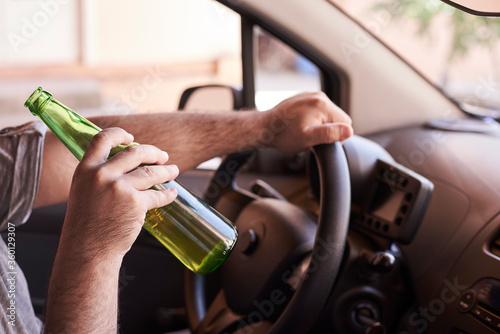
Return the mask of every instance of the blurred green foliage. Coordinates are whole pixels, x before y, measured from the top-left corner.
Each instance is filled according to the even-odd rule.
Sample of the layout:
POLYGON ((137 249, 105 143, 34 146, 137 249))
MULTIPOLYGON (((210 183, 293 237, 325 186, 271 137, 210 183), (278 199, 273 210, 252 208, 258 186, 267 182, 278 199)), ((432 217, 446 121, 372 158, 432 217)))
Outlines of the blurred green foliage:
POLYGON ((396 21, 406 20, 410 19, 416 23, 418 28, 417 33, 422 36, 430 36, 432 23, 438 18, 442 17, 447 22, 446 29, 452 30, 452 38, 449 55, 449 61, 454 60, 466 56, 468 52, 477 47, 482 47, 492 49, 497 45, 500 37, 500 19, 476 16, 463 12, 448 5, 438 0, 389 0, 376 4, 372 9, 376 11, 387 11, 390 15, 391 19, 396 21))

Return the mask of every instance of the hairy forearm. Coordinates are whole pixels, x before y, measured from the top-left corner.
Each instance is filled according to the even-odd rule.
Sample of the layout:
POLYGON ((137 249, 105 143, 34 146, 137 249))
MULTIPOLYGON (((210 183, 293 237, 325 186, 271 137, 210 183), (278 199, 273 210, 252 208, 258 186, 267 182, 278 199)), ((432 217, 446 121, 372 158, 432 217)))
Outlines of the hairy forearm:
MULTIPOLYGON (((64 246, 60 246, 55 261, 49 285, 44 333, 117 333, 118 278, 121 259, 112 259, 104 260, 99 256, 84 258, 80 257, 80 252, 64 246)), ((75 244, 68 247, 77 247, 75 244)))
MULTIPOLYGON (((154 145, 168 152, 170 157, 169 164, 176 164, 181 172, 195 167, 202 162, 214 157, 244 149, 252 146, 259 145, 259 140, 269 134, 263 127, 263 114, 255 112, 229 112, 217 114, 213 113, 196 113, 175 112, 169 113, 116 116, 100 116, 89 119, 102 128, 119 127, 134 135, 136 142, 154 145)), ((65 202, 67 198, 73 173, 78 161, 59 141, 52 133, 48 133, 45 142, 42 171, 38 195, 34 207, 38 207, 65 202)))
POLYGON ((122 128, 134 135, 136 141, 142 144, 152 144, 168 152, 170 157, 169 163, 176 164, 181 172, 192 168, 204 161, 213 157, 230 153, 256 145, 258 141, 258 134, 264 126, 263 113, 253 112, 196 113, 176 112, 170 113, 139 115, 131 115, 126 117, 104 116, 91 119, 102 128, 114 126, 122 128))

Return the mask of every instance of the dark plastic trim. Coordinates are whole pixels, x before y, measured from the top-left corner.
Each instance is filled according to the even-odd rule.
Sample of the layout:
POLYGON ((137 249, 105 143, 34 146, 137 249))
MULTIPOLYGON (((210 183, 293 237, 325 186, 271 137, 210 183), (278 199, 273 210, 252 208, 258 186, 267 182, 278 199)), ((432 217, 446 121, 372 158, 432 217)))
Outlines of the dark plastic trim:
POLYGON ((488 17, 496 17, 500 16, 500 12, 485 12, 466 7, 455 2, 450 0, 441 0, 445 3, 460 10, 468 13, 474 15, 488 17))

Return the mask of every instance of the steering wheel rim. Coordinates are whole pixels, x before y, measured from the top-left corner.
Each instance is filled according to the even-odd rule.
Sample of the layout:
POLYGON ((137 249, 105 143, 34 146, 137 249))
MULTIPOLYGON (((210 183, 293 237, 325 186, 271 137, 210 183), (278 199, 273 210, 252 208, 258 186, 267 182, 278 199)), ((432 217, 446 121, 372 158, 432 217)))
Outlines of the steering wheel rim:
MULTIPOLYGON (((295 332, 305 333, 313 324, 317 316, 326 303, 335 283, 342 260, 348 231, 351 196, 349 171, 346 157, 341 144, 337 142, 332 144, 325 144, 314 146, 313 152, 316 159, 319 171, 321 189, 320 204, 320 211, 316 235, 311 259, 305 276, 301 281, 287 306, 269 330, 269 334, 275 334, 295 332)), ((207 312, 204 297, 204 277, 186 271, 185 279, 186 301, 188 320, 191 328, 197 328, 207 312)))

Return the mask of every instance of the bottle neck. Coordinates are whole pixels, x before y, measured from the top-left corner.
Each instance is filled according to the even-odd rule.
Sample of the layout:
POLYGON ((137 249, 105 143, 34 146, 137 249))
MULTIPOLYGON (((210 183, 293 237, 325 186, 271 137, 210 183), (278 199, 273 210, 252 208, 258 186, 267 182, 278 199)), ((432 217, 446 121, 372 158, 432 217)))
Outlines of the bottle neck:
POLYGON ((51 94, 44 91, 39 87, 28 99, 25 104, 33 114, 39 117, 47 126, 80 161, 85 151, 94 135, 101 131, 101 129, 83 117, 79 115, 53 98, 51 94))
MULTIPOLYGON (((34 115, 39 117, 47 126, 73 154, 80 161, 84 153, 93 137, 102 129, 85 118, 81 116, 52 97, 50 93, 43 91, 40 86, 28 99, 25 104, 34 115)), ((111 157, 129 145, 119 145, 111 150, 109 157, 111 157)), ((131 145, 137 145, 137 143, 132 143, 131 145)))

